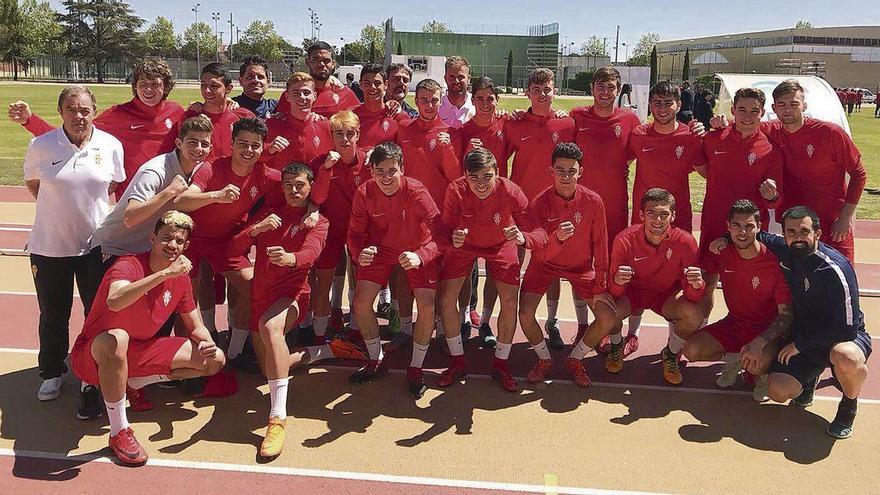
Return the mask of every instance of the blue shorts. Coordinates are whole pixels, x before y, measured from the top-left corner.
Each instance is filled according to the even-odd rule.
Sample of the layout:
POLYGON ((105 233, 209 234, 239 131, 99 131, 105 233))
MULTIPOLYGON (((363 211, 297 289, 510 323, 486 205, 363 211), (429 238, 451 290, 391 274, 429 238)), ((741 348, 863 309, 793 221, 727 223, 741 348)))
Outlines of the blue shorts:
MULTIPOLYGON (((830 366, 834 372, 830 357, 830 348, 813 350, 798 354, 791 358, 787 365, 774 360, 769 372, 787 374, 798 380, 804 388, 812 388, 823 371, 830 366)), ((872 349, 871 337, 866 331, 859 331, 852 341, 863 353, 866 359, 870 356, 872 349)))

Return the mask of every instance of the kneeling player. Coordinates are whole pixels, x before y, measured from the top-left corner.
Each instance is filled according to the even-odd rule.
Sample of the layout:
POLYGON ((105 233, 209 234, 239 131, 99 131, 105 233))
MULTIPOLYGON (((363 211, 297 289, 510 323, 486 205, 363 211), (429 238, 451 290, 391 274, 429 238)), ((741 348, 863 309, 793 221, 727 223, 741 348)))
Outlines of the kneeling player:
POLYGON ((706 273, 720 277, 725 301, 729 312, 726 317, 703 328, 688 338, 683 354, 691 361, 725 361, 725 368, 717 382, 718 386, 725 388, 733 385, 741 368, 758 377, 753 396, 758 402, 767 400, 767 371, 788 332, 793 319, 792 296, 775 255, 756 239, 761 223, 759 207, 744 198, 733 203, 728 212, 727 228, 734 249, 725 249, 720 254, 704 256, 703 268, 706 273))
POLYGON ((623 342, 620 332, 623 318, 648 308, 663 317, 672 324, 668 344, 661 352, 664 379, 671 384, 680 384, 682 380, 678 360, 686 339, 700 327, 704 316, 700 302, 705 290, 705 284, 697 264, 698 252, 696 241, 690 233, 671 225, 675 218, 675 200, 672 194, 662 188, 650 188, 641 198, 639 215, 643 223, 630 226, 615 238, 612 248, 609 276, 609 292, 616 298, 615 307, 618 325, 611 337, 611 346, 605 365, 609 373, 619 373, 623 368, 623 342))
POLYGON ((373 309, 373 303, 380 289, 387 284, 392 270, 398 265, 403 269, 414 295, 419 316, 414 328, 412 361, 407 372, 408 390, 413 397, 420 398, 426 390, 422 374, 422 367, 433 328, 435 310, 436 262, 439 252, 435 236, 439 212, 427 189, 418 181, 403 175, 403 153, 395 143, 381 143, 374 148, 369 161, 372 168, 372 179, 361 185, 353 197, 347 244, 350 255, 357 265, 355 272, 356 284, 353 313, 362 333, 369 355, 369 363, 349 377, 350 381, 357 384, 370 382, 384 372, 382 347, 380 342, 378 322, 373 309))
POLYGON ((149 384, 163 381, 213 375, 225 365, 225 356, 212 340, 195 305, 188 275, 192 263, 182 254, 186 248, 193 225, 191 218, 177 211, 169 211, 160 217, 150 238, 151 249, 148 253, 120 257, 111 267, 102 280, 93 306, 71 353, 73 369, 86 388, 91 387, 92 393, 83 396, 97 398, 96 384, 101 387, 110 423, 110 446, 123 464, 138 465, 146 462, 147 454, 134 435, 125 415, 126 384, 137 390, 149 384), (156 337, 160 327, 175 312, 179 314, 186 336, 156 337))
POLYGON ((519 315, 520 323, 539 360, 527 376, 529 382, 536 383, 544 379, 552 364, 548 348, 535 316, 540 301, 554 280, 565 279, 569 281, 577 298, 585 300, 594 313, 595 319, 578 339, 566 364, 566 368, 578 386, 587 387, 592 382, 583 367, 582 360, 615 326, 614 299, 607 293, 608 247, 604 205, 598 194, 577 183, 584 169, 579 165, 584 155, 575 143, 560 143, 554 149, 550 171, 554 179, 554 185, 539 194, 531 204, 531 214, 549 235, 546 245, 533 250, 531 260, 524 276, 519 300, 520 304, 519 315))
POLYGON ((444 204, 443 223, 447 231, 451 231, 451 246, 445 250, 442 263, 439 299, 440 312, 452 361, 451 366, 441 374, 437 384, 445 388, 467 374, 459 324, 458 295, 462 285, 478 258, 483 258, 495 281, 501 306, 498 322, 498 337, 491 374, 507 391, 516 391, 519 387, 506 365, 516 328, 517 306, 517 294, 520 278, 520 264, 517 253, 517 245, 530 249, 537 243, 546 242, 546 235, 530 218, 527 211, 528 201, 519 186, 507 179, 498 176, 498 166, 494 155, 487 148, 475 148, 464 157, 466 176, 453 181, 447 188, 444 204))

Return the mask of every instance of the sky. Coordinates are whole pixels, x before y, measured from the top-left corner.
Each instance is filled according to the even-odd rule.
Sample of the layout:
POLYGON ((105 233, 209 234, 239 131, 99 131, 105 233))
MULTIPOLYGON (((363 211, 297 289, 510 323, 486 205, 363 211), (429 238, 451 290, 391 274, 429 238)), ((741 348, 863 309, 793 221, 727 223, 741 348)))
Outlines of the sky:
MULTIPOLYGON (((160 15, 170 18, 179 34, 195 20, 194 6, 199 3, 199 20, 214 25, 210 14, 220 12, 219 30, 229 42, 229 14, 233 13, 233 22, 242 30, 255 19, 272 19, 279 33, 296 45, 311 34, 308 8, 314 9, 322 25, 321 39, 338 46, 341 38, 348 42, 356 40, 364 24, 380 25, 387 17, 394 17, 396 27, 406 22, 407 30, 417 30, 426 22, 435 19, 454 25, 467 24, 474 27, 479 23, 489 26, 522 26, 559 22, 561 45, 574 42, 577 48, 592 35, 608 38, 609 54, 613 57, 616 26, 620 25, 619 58, 624 59, 624 43, 633 48, 643 33, 658 32, 663 40, 685 39, 702 36, 793 27, 798 20, 808 20, 815 26, 880 25, 880 8, 875 0, 787 0, 768 0, 661 2, 637 0, 610 1, 578 0, 570 1, 474 0, 466 1, 452 0, 429 2, 394 0, 381 1, 217 0, 184 1, 128 0, 136 14, 150 22, 160 15)), ((50 0, 54 8, 61 10, 61 1, 50 0)))

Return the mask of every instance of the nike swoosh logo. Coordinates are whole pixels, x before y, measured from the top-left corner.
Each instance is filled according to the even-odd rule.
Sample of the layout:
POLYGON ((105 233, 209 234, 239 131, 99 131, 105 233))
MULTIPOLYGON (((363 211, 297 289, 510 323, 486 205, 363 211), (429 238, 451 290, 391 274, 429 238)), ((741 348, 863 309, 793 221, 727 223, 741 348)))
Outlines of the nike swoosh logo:
POLYGON ((654 148, 642 148, 641 150, 642 152, 646 152, 654 150, 654 148))
POLYGON ((551 218, 548 218, 548 220, 546 220, 551 222, 559 220, 559 217, 555 217, 551 218))
POLYGON ((402 139, 401 144, 405 144, 410 142, 413 140, 409 139, 407 140, 403 140, 402 139))
POLYGON ((145 127, 145 124, 141 124, 139 125, 135 124, 131 124, 130 127, 130 129, 134 130, 137 129, 144 127, 145 127))
POLYGON ((525 141, 533 137, 534 136, 526 136, 521 138, 521 141, 525 141))
POLYGON ((429 284, 433 284, 436 283, 436 279, 430 279, 428 280, 429 284))
POLYGON ((714 153, 714 155, 726 154, 728 152, 726 151, 721 151, 715 150, 714 153))
POLYGON ((728 270, 726 269, 725 268, 724 273, 733 273, 736 271, 732 270, 728 270))
POLYGON ((647 258, 647 256, 642 256, 644 257, 635 257, 634 260, 635 261, 637 262, 643 260, 647 258))
POLYGON ((53 161, 52 164, 53 166, 58 164, 64 162, 64 160, 59 160, 57 161, 53 161))
POLYGON ((578 131, 583 131, 590 130, 590 127, 586 127, 582 128, 578 128, 578 131))
POLYGON ((384 213, 377 213, 379 214, 373 213, 372 216, 375 217, 379 217, 384 215, 386 213, 382 212, 384 213))
POLYGON ((464 217, 471 218, 475 216, 472 214, 468 214, 462 213, 462 216, 464 217))

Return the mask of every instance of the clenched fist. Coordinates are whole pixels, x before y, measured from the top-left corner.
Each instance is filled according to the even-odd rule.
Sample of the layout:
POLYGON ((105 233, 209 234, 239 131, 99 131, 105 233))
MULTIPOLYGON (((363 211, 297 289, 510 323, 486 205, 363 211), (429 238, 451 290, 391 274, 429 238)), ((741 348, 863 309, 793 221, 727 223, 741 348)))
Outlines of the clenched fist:
POLYGON ((575 228, 572 222, 567 221, 560 224, 558 229, 556 232, 556 236, 559 241, 563 242, 574 235, 575 231, 575 228))
POLYGON ((187 257, 183 255, 179 255, 165 270, 166 275, 169 277, 174 277, 183 274, 189 273, 192 268, 192 263, 187 257))
POLYGON ((466 228, 464 229, 459 229, 454 231, 452 237, 452 243, 453 247, 458 248, 462 247, 466 238, 468 234, 468 229, 466 228))
POLYGON ((362 250, 358 258, 358 265, 364 267, 369 266, 372 262, 378 250, 376 246, 368 246, 362 250))
POLYGON ((399 263, 404 270, 408 270, 412 269, 417 268, 421 265, 421 260, 417 254, 409 251, 405 251, 401 253, 398 259, 399 263))
POLYGON ((253 237, 267 231, 271 231, 280 228, 282 222, 279 216, 273 213, 271 214, 261 221, 254 225, 251 231, 251 236, 253 237))
POLYGON ((614 280, 615 284, 620 285, 624 285, 630 282, 634 275, 634 271, 631 266, 621 265, 618 269, 614 275, 614 280))
POLYGON ((323 164, 323 168, 328 169, 332 169, 335 164, 341 159, 341 155, 335 151, 329 151, 325 160, 323 164))
POLYGON ((290 144, 288 140, 282 136, 277 136, 270 144, 267 150, 270 155, 273 155, 287 148, 290 144))
POLYGON ((26 124, 32 115, 32 112, 27 102, 19 100, 8 105, 8 117, 14 122, 22 125, 26 124))
POLYGON ((168 195, 172 197, 176 197, 186 191, 189 187, 189 186, 183 176, 177 174, 172 181, 164 190, 168 195))
POLYGON ((240 190, 238 186, 231 184, 229 184, 222 189, 223 190, 215 191, 214 194, 215 198, 219 203, 224 204, 232 203, 238 200, 240 196, 240 190))

